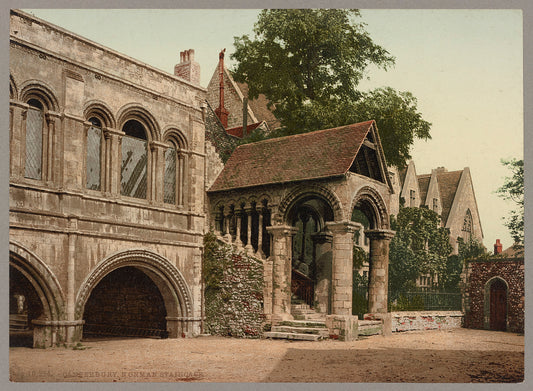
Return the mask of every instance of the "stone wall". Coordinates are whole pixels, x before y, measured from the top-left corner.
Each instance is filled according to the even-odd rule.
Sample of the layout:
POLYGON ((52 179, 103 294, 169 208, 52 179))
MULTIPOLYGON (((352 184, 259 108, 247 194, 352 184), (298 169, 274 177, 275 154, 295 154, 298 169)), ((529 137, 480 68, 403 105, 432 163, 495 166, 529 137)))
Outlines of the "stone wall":
POLYGON ((404 311, 400 312, 391 312, 392 324, 392 331, 397 332, 421 330, 448 329, 459 328, 462 326, 463 318, 463 314, 459 311, 415 311, 411 312, 404 311))
POLYGON ((490 281, 494 278, 501 278, 506 284, 508 288, 507 293, 507 331, 516 332, 520 333, 524 332, 524 322, 525 310, 524 303, 525 299, 524 282, 524 258, 476 260, 468 263, 464 277, 465 281, 464 299, 465 327, 469 328, 484 329, 489 329, 490 325, 490 281))
POLYGON ((204 267, 205 289, 205 316, 204 331, 210 334, 237 337, 258 337, 262 334, 264 318, 263 311, 263 265, 261 261, 248 255, 243 251, 238 251, 232 246, 224 243, 216 238, 214 234, 208 233, 205 237, 204 267))

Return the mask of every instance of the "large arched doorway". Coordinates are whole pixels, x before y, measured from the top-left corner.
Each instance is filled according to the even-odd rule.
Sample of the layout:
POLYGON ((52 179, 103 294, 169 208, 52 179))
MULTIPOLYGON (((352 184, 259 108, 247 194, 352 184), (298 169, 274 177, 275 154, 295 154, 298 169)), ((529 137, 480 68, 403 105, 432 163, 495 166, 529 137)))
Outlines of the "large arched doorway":
POLYGON ((292 263, 291 290, 293 302, 306 304, 321 312, 328 313, 330 305, 331 253, 331 238, 328 239, 325 230, 325 222, 334 220, 334 212, 328 203, 321 198, 314 195, 308 195, 297 200, 288 211, 287 218, 291 225, 298 230, 293 238, 292 253, 292 263))
POLYGON ((99 336, 156 337, 166 337, 166 311, 163 298, 156 284, 142 271, 134 267, 127 266, 116 269, 104 277, 92 291, 85 306, 83 333, 84 338, 99 336))
POLYGON ((9 270, 9 285, 10 289, 9 296, 9 342, 11 347, 20 346, 29 347, 33 347, 33 325, 32 320, 40 318, 44 316, 44 308, 37 292, 28 278, 22 270, 10 265, 9 270))
POLYGON ((12 242, 9 246, 9 320, 10 346, 48 347, 65 342, 66 335, 53 324, 60 322, 64 313, 64 296, 57 280, 51 271, 42 260, 19 244, 12 242))
POLYGON ((76 316, 85 320, 84 337, 96 336, 117 336, 173 338, 178 337, 193 336, 193 325, 189 322, 193 320, 192 311, 192 298, 186 282, 180 272, 164 257, 146 250, 134 249, 111 255, 99 263, 82 284, 76 300, 76 316))
POLYGON ((490 313, 490 317, 489 326, 491 330, 500 331, 506 331, 507 327, 507 287, 503 280, 496 278, 490 283, 490 305, 489 309, 490 313))

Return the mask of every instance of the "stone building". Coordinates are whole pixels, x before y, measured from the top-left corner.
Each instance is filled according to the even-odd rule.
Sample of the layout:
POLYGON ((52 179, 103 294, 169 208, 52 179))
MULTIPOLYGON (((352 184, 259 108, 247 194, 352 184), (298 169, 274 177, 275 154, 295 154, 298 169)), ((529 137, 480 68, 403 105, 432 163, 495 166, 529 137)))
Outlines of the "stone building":
POLYGON ((464 282, 463 303, 464 320, 464 327, 471 328, 524 333, 525 311, 524 266, 524 257, 508 257, 469 261, 463 273, 464 282))
POLYGON ((248 99, 248 84, 235 82, 231 74, 225 66, 224 61, 225 48, 219 55, 219 63, 211 78, 207 88, 207 100, 212 107, 216 108, 215 111, 221 122, 230 134, 241 137, 256 129, 267 132, 279 127, 280 123, 268 107, 269 100, 262 93, 255 99, 248 99), (247 132, 242 131, 245 122, 246 123, 247 132))
POLYGON ((255 255, 264 261, 264 311, 268 322, 274 324, 294 318, 291 312, 291 299, 296 298, 310 305, 314 304, 315 310, 324 316, 352 317, 352 255, 354 233, 364 231, 370 242, 370 255, 369 312, 384 315, 387 311, 388 246, 394 232, 389 230, 389 205, 392 191, 375 121, 367 122, 242 145, 235 150, 208 191, 210 224, 220 238, 255 255), (369 223, 368 228, 353 220, 359 214, 364 215, 369 223))
POLYGON ((194 62, 194 52, 185 50, 173 76, 20 11, 10 11, 10 212, 9 219, 10 311, 13 328, 32 333, 34 347, 77 342, 82 334, 188 336, 200 333, 202 314, 201 266, 205 215, 205 164, 203 104, 207 90, 199 85, 199 67, 194 62))

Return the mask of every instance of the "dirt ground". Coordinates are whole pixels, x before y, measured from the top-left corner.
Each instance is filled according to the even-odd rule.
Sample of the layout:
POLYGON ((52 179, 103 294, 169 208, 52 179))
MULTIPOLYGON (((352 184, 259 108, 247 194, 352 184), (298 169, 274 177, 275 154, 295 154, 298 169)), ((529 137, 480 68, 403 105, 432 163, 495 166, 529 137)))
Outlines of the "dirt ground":
POLYGON ((18 347, 10 348, 10 380, 18 382, 193 382, 434 382, 440 383, 497 382, 521 382, 524 376, 524 336, 510 333, 463 329, 449 331, 432 331, 397 333, 389 337, 373 336, 351 342, 342 342, 330 340, 318 342, 294 342, 278 340, 249 340, 207 336, 190 339, 96 339, 84 341, 80 350, 61 348, 43 350, 18 347))

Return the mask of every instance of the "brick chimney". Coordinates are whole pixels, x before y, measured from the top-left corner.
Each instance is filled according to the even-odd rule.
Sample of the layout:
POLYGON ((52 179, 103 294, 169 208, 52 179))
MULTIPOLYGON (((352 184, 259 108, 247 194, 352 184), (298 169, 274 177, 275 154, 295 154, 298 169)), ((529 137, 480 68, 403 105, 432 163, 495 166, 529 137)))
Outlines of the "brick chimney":
POLYGON ((190 49, 180 52, 180 63, 175 65, 174 71, 174 75, 184 79, 195 84, 200 84, 200 65, 194 59, 194 49, 190 49))
POLYGON ((228 127, 228 115, 229 113, 224 106, 224 61, 225 47, 219 54, 219 108, 215 109, 215 113, 220 120, 225 129, 228 127))
POLYGON ((497 255, 502 253, 502 244, 500 243, 500 239, 496 239, 496 243, 494 245, 494 255, 497 255))

